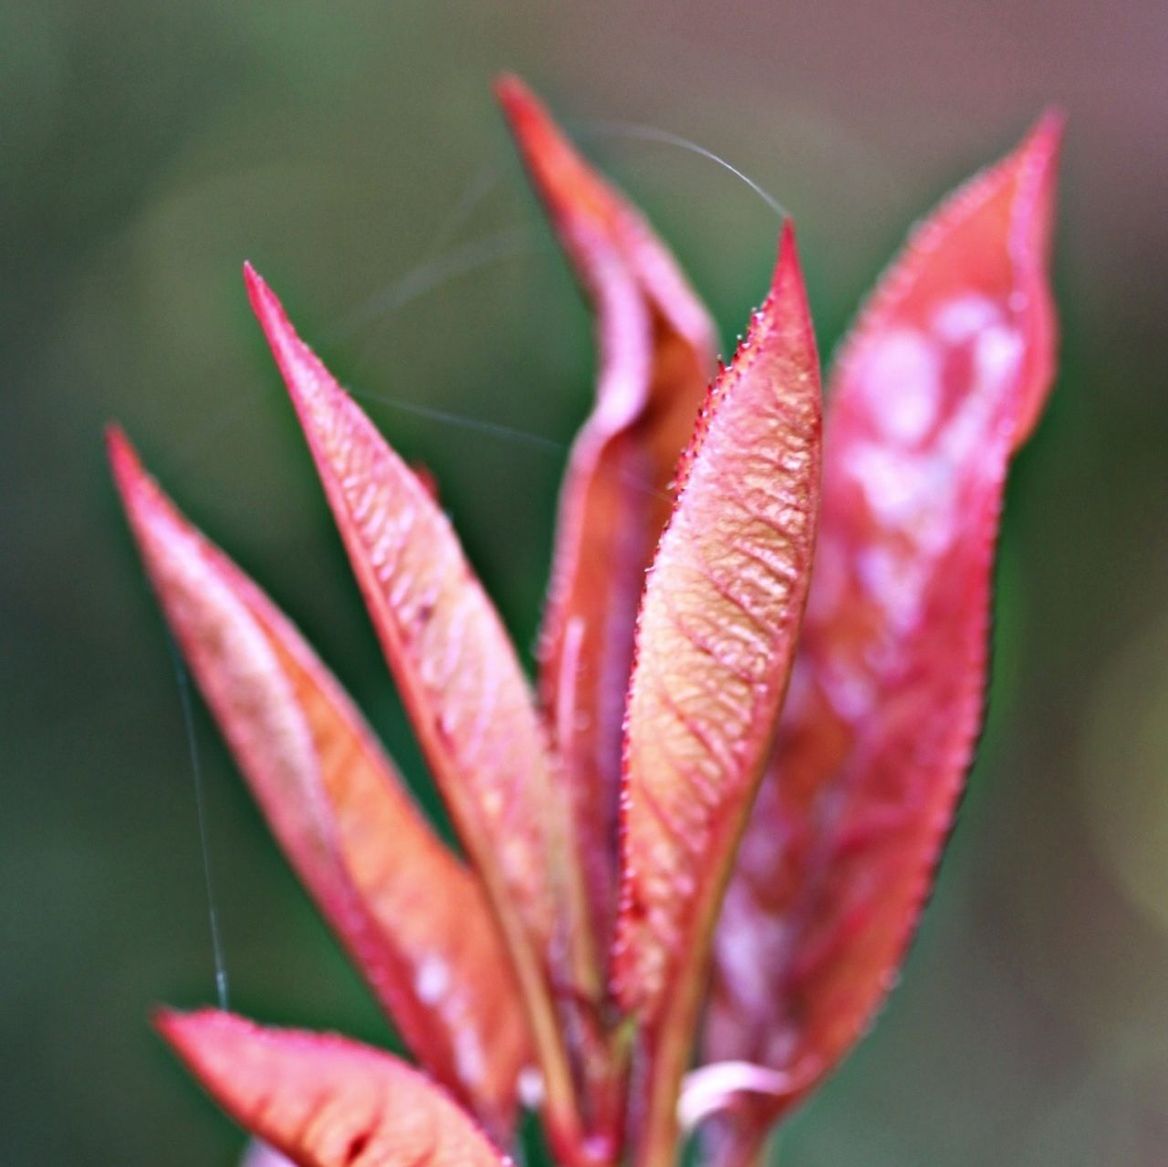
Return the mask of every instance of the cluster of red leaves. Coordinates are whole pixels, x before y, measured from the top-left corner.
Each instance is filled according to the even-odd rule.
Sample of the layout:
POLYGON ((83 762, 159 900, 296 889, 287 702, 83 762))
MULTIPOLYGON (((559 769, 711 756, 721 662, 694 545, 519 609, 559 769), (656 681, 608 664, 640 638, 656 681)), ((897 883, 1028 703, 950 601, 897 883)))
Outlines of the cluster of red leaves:
POLYGON ((567 1167, 669 1167, 683 1131, 705 1120, 710 1161, 751 1162, 773 1124, 830 1072, 860 1036, 890 987, 927 893, 982 720, 994 546, 1008 462, 1039 416, 1052 376, 1055 326, 1046 276, 1059 124, 1048 118, 1005 160, 970 181, 917 230, 866 306, 834 366, 822 425, 819 363, 792 231, 784 229, 772 286, 729 367, 716 368, 712 324, 678 267, 641 216, 589 168, 518 81, 503 80, 498 95, 525 162, 595 313, 600 354, 597 404, 573 447, 563 490, 536 694, 430 489, 388 445, 293 330, 274 295, 249 267, 247 289, 290 393, 387 660, 466 853, 465 863, 436 837, 352 704, 295 629, 253 583, 179 515, 116 431, 110 440, 115 476, 151 578, 196 679, 280 843, 426 1073, 342 1038, 265 1029, 223 1012, 162 1013, 160 1031, 236 1120, 304 1167, 500 1164, 514 1136, 520 1096, 539 1105, 556 1158, 567 1167))

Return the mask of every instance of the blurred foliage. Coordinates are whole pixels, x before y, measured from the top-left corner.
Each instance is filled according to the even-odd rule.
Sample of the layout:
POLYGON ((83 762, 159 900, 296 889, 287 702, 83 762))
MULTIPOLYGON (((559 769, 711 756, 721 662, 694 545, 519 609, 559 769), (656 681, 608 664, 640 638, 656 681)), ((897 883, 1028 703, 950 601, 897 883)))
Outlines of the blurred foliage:
MULTIPOLYGON (((172 1064, 145 1024, 151 1002, 205 1002, 213 987, 190 767, 167 643, 113 501, 99 442, 104 420, 118 416, 175 497, 286 606, 349 685, 410 775, 425 782, 237 274, 246 255, 274 282, 298 321, 408 457, 426 461, 521 646, 534 636, 564 447, 588 405, 592 361, 586 317, 506 146, 488 86, 500 68, 522 71, 572 124, 619 119, 682 134, 724 155, 796 213, 825 348, 908 226, 950 184, 1008 147, 1050 99, 1071 115, 1057 256, 1065 362, 1051 415, 1015 469, 1004 536, 992 718, 970 794, 906 980, 871 1039, 789 1129, 789 1164, 1160 1164, 1168 1137, 1168 670, 1164 243, 1168 164, 1162 141, 1168 8, 1151 0, 1120 4, 926 1, 588 4, 195 0, 188 4, 0 0, 0 284, 3 761, 0 860, 0 1158, 6 1164, 230 1164, 241 1142, 172 1064), (477 245, 500 255, 408 299, 421 280, 472 259, 477 245)), ((389 1040, 383 1022, 275 852, 204 716, 198 717, 213 859, 235 1005, 258 1016, 389 1040)), ((751 190, 708 161, 664 145, 590 132, 586 145, 652 213, 732 338, 766 282, 777 222, 751 190)))

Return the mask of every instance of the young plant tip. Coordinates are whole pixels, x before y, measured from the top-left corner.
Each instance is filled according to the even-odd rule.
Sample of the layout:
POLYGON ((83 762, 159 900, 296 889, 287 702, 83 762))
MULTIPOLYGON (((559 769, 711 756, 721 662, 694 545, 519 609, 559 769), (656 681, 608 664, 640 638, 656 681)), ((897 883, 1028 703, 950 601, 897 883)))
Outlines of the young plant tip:
POLYGON ((389 669, 467 860, 439 840, 354 705, 299 633, 256 584, 188 522, 149 477, 116 424, 105 431, 113 475, 144 564, 180 649, 276 839, 422 1069, 342 1037, 264 1028, 220 1009, 155 1012, 154 1027, 236 1122, 300 1167, 485 1167, 509 1164, 522 1108, 537 1107, 553 1157, 563 1167, 674 1167, 694 1125, 707 1167, 756 1163, 772 1129, 835 1069, 865 1033, 894 983, 931 887, 980 730, 987 674, 993 564, 1010 458, 1039 419, 1053 381, 1057 330, 1048 274, 1062 113, 1048 110, 1013 153, 974 177, 918 226, 856 320, 827 378, 826 399, 793 222, 783 217, 771 286, 727 365, 717 360, 714 323, 680 266, 633 203, 592 167, 523 82, 508 73, 494 83, 502 114, 594 319, 598 354, 595 405, 571 447, 561 493, 534 687, 440 504, 434 477, 398 454, 295 331, 279 300, 249 261, 242 266, 248 296, 292 402, 389 669))

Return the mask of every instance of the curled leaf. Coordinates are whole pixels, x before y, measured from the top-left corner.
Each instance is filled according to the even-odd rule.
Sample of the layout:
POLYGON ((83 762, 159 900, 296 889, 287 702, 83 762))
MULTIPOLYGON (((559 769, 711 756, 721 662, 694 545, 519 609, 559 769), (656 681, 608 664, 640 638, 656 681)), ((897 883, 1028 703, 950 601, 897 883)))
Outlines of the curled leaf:
POLYGON ((792 233, 785 228, 772 288, 732 363, 713 385, 694 442, 683 463, 678 501, 652 567, 638 623, 637 650, 629 697, 623 806, 621 897, 613 961, 613 987, 620 1006, 635 1015, 644 1030, 649 1084, 642 1164, 668 1163, 675 1152, 675 1099, 691 1046, 715 920, 735 850, 767 758, 794 654, 810 571, 818 502, 820 463, 820 388, 816 350, 792 233))
POLYGON ((156 1018, 158 1029, 207 1090, 239 1124, 301 1167, 499 1167, 511 1161, 497 1152, 464 1112, 422 1075, 391 1056, 337 1036, 264 1028, 228 1013, 208 1010, 187 1014, 165 1011, 156 1018))
POLYGON ((771 766, 745 838, 720 927, 704 1055, 711 1060, 746 1059, 788 1074, 792 1087, 760 1102, 738 1126, 738 1141, 748 1143, 828 1073, 860 1037, 892 984, 928 892, 983 719, 993 559, 1003 490, 1010 454, 1031 428, 1050 388, 1055 328, 1046 271, 1059 124, 1048 117, 1013 154, 963 187, 918 230, 880 285, 843 349, 829 386, 822 515, 814 581, 795 673, 771 766))
POLYGON ((569 825, 530 690, 501 621, 467 562, 450 523, 420 479, 391 448, 293 330, 274 294, 250 267, 245 271, 250 298, 288 387, 375 628, 431 770, 499 921, 520 981, 546 1082, 553 1123, 572 1125, 571 1084, 550 986, 568 982, 574 971, 563 957, 579 933, 582 892, 568 845, 569 825))
POLYGON ((671 483, 678 456, 689 438, 714 367, 714 327, 675 261, 640 214, 586 163, 523 83, 510 76, 498 82, 497 93, 530 174, 595 312, 600 363, 595 408, 575 441, 561 495, 549 600, 540 642, 540 694, 571 784, 577 839, 583 859, 593 928, 601 946, 608 943, 616 894, 617 820, 624 696, 632 660, 634 623, 645 574, 673 504, 671 483))
POLYGON ((155 589, 197 681, 286 855, 356 960, 409 1045, 434 1076, 470 1105, 502 1140, 507 1138, 514 1120, 516 1079, 530 1057, 525 1018, 510 967, 478 882, 433 833, 353 705, 289 621, 251 580, 180 515, 143 469, 123 435, 110 432, 110 454, 119 488, 155 589))
POLYGON ((758 1095, 766 1099, 790 1094, 793 1084, 783 1072, 746 1062, 715 1062, 701 1066, 689 1072, 684 1078, 678 1104, 678 1121, 683 1132, 691 1132, 711 1117, 723 1115, 758 1095))

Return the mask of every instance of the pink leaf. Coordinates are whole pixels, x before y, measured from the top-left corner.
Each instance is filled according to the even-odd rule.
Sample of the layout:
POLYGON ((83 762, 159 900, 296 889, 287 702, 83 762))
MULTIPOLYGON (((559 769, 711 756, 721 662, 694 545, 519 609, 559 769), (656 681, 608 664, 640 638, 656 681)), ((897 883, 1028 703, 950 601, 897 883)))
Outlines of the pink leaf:
POLYGON ((511 1161, 497 1152, 464 1112, 422 1075, 388 1055, 336 1036, 263 1028, 229 1013, 207 1010, 189 1014, 162 1012, 157 1019, 158 1029, 221 1106, 240 1124, 301 1167, 498 1167, 511 1161))
POLYGON ((145 472, 122 434, 110 432, 110 454, 119 488, 156 591, 195 677, 285 853, 357 961, 406 1040, 432 1073, 477 1111, 502 1141, 508 1139, 514 1118, 516 1077, 530 1057, 525 1017, 507 957, 478 882, 433 833, 350 701, 288 620, 245 575, 180 515, 145 472))
POLYGON ((640 1163, 670 1163, 675 1152, 677 1088, 688 1058, 708 962, 711 934, 736 847, 767 758, 793 658, 809 577, 818 503, 820 460, 820 387, 814 339, 791 230, 785 229, 772 289, 729 368, 714 383, 695 440, 683 463, 677 507, 661 540, 640 613, 627 722, 620 903, 612 976, 617 999, 642 1025, 649 1064, 646 1129, 640 1163))
POLYGON ((789 1076, 791 1089, 767 1100, 738 1129, 741 1140, 758 1142, 768 1123, 829 1072, 861 1036, 893 982, 928 892, 983 719, 993 555, 1010 453, 1030 430, 1045 400, 1053 368, 1054 318, 1045 275, 1060 124, 1047 117, 1015 153, 965 186, 920 228, 882 282, 843 349, 832 378, 826 427, 823 506, 814 580, 797 665, 772 764, 751 821, 718 933, 715 981, 705 1046, 706 1058, 760 1062, 789 1076))
POLYGON ((541 693, 572 788, 577 837, 583 858, 592 920, 599 944, 608 944, 616 885, 616 826, 624 697, 632 658, 634 622, 645 573, 672 506, 671 482, 678 457, 688 440, 714 366, 714 331, 708 316, 673 259, 642 216, 577 153, 530 91, 515 77, 500 80, 496 91, 529 172, 594 310, 600 355, 596 406, 574 444, 560 502, 550 596, 541 639, 541 693))
POLYGON ((521 985, 545 1078, 551 1123, 567 1129, 573 1125, 574 1106, 562 1035, 551 997, 552 988, 586 975, 559 954, 572 951, 582 931, 582 890, 570 845, 570 825, 529 687, 501 622, 465 558, 452 527, 429 492, 293 330, 274 294, 250 267, 245 272, 250 297, 288 387, 375 628, 430 767, 503 930, 521 985))

